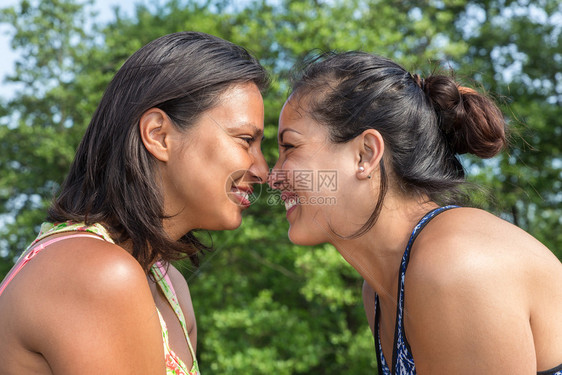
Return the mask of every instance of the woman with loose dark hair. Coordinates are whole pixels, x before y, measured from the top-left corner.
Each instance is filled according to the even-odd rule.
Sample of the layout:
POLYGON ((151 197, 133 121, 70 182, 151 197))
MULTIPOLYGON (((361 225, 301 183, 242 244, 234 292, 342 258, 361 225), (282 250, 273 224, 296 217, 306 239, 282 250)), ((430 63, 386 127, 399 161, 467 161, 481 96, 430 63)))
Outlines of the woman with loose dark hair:
POLYGON ((199 374, 195 353, 197 331, 193 309, 186 280, 169 262, 188 256, 196 264, 198 253, 205 247, 192 232, 198 229, 214 230, 235 229, 241 224, 241 212, 250 205, 253 184, 264 182, 268 168, 260 149, 263 131, 264 111, 261 92, 268 86, 268 75, 259 62, 243 48, 216 37, 199 32, 179 32, 156 39, 133 54, 118 71, 106 90, 77 151, 74 162, 57 198, 53 202, 39 235, 26 251, 0 286, 0 374, 36 373, 41 374, 199 374))
POLYGON ((500 110, 488 97, 462 85, 448 75, 434 74, 421 78, 388 59, 361 52, 324 55, 306 66, 295 82, 279 119, 279 158, 270 176, 270 185, 280 190, 286 207, 290 241, 300 245, 333 244, 341 254, 364 278, 363 297, 367 317, 373 333, 380 374, 529 374, 562 374, 562 265, 548 249, 524 231, 480 209, 470 208, 462 186, 466 176, 457 155, 469 153, 485 159, 496 155, 506 144, 506 123, 500 110), (315 185, 302 188, 297 171, 314 171, 315 185))

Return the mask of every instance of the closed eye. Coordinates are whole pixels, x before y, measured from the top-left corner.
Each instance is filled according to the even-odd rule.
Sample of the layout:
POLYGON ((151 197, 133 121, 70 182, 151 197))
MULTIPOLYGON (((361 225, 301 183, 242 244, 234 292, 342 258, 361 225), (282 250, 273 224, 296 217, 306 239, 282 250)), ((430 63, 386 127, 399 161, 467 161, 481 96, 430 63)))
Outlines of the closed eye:
POLYGON ((255 137, 239 137, 243 140, 250 145, 255 141, 255 137))
POLYGON ((294 146, 290 144, 286 143, 283 143, 278 145, 285 150, 287 150, 293 148, 294 148, 294 146))

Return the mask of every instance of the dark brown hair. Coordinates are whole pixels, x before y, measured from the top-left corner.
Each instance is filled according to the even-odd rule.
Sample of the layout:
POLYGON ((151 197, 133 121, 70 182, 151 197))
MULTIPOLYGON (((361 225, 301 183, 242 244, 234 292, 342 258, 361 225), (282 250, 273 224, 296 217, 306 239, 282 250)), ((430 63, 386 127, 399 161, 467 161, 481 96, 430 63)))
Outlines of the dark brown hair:
MULTIPOLYGON (((466 200, 466 195, 458 188, 465 180, 464 170, 457 156, 464 153, 470 153, 482 158, 495 156, 506 144, 505 123, 502 113, 491 99, 469 88, 461 86, 451 77, 437 74, 431 75, 425 79, 411 74, 398 64, 386 58, 362 52, 325 53, 307 63, 293 80, 292 97, 307 99, 305 109, 312 118, 328 127, 332 142, 341 143, 349 141, 368 129, 375 129, 381 133, 385 142, 386 158, 391 164, 391 172, 397 185, 404 193, 428 196, 431 200, 444 204, 457 203, 466 200)), ((375 210, 362 228, 351 237, 360 236, 373 226, 380 212, 390 182, 382 158, 381 160, 380 193, 375 210)))
POLYGON ((197 265, 197 251, 206 247, 191 232, 187 233, 178 242, 169 238, 163 228, 163 197, 158 183, 155 158, 146 150, 140 136, 139 122, 143 112, 155 107, 164 110, 178 129, 187 129, 205 112, 217 104, 221 94, 236 83, 254 82, 262 92, 268 85, 268 76, 262 65, 243 48, 214 36, 197 32, 179 32, 158 38, 137 51, 124 63, 108 86, 79 146, 67 177, 58 196, 50 207, 47 220, 52 222, 71 221, 102 224, 106 226, 117 243, 132 242, 132 254, 146 271, 156 259, 167 261, 179 259, 187 255, 197 265))

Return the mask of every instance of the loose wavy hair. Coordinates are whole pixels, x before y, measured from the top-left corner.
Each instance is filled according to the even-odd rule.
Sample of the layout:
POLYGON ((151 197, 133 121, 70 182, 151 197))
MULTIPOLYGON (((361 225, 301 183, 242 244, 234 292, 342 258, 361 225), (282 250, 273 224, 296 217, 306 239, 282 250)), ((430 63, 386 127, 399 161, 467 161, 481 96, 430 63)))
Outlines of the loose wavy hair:
POLYGON ((244 48, 214 36, 198 32, 179 32, 158 38, 138 50, 124 63, 108 86, 78 148, 69 172, 49 210, 47 220, 52 222, 71 221, 104 224, 118 245, 128 240, 132 245, 132 254, 146 271, 155 260, 171 261, 189 256, 194 264, 198 263, 197 253, 206 247, 190 231, 178 241, 170 240, 163 228, 164 211, 162 191, 158 182, 155 158, 145 148, 140 136, 139 121, 144 112, 151 108, 158 108, 166 113, 178 129, 186 129, 193 125, 202 114, 217 104, 221 94, 235 84, 253 82, 262 92, 267 87, 269 79, 265 69, 244 48))

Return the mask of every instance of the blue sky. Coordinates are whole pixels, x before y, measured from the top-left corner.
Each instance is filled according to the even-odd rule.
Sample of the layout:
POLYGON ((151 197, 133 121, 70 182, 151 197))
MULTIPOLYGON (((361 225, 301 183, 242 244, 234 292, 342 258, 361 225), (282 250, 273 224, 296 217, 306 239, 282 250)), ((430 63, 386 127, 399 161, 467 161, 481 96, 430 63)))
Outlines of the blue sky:
MULTIPOLYGON (((5 98, 9 97, 13 87, 10 85, 4 82, 4 77, 12 72, 18 54, 10 49, 10 37, 7 33, 11 30, 9 25, 0 24, 0 97, 5 98)), ((99 12, 98 21, 104 22, 110 20, 112 16, 112 8, 117 5, 127 14, 131 14, 134 8, 134 4, 142 1, 102 0, 95 0, 94 8, 99 12)), ((10 7, 19 4, 20 0, 0 0, 0 8, 10 7)))

